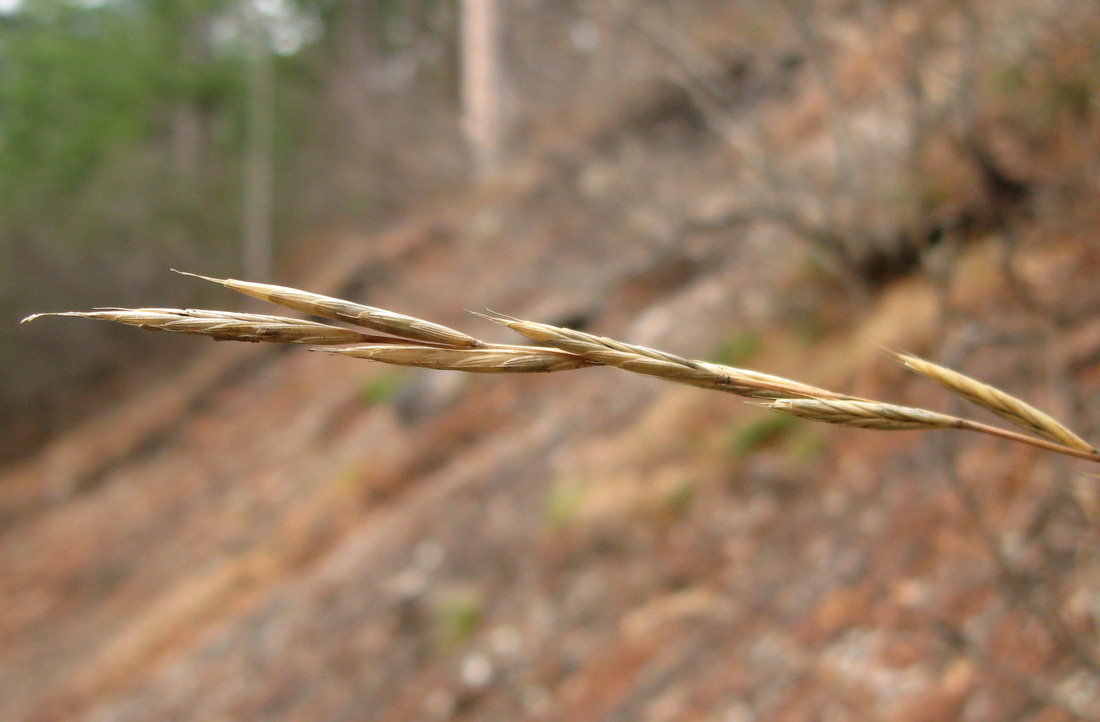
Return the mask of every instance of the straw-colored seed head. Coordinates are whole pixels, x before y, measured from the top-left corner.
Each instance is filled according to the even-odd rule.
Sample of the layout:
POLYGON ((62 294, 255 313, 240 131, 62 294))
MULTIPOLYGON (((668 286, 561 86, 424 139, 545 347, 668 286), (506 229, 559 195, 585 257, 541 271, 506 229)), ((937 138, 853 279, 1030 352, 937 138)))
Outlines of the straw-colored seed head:
POLYGON ((141 309, 103 309, 87 312, 70 312, 39 314, 23 319, 26 323, 42 316, 68 316, 115 322, 147 329, 206 336, 221 340, 321 345, 359 343, 372 340, 371 336, 349 329, 303 320, 268 315, 189 309, 172 309, 145 308, 141 309))
POLYGON ((579 368, 591 364, 574 355, 546 349, 520 347, 498 348, 459 349, 409 345, 376 345, 372 344, 324 350, 335 354, 372 360, 389 364, 480 373, 535 373, 561 371, 579 368))
POLYGON ((764 405, 769 409, 810 420, 845 426, 879 430, 921 430, 959 427, 962 421, 954 417, 917 408, 875 402, 838 399, 780 399, 764 405))
POLYGON ((180 309, 116 309, 35 315, 23 320, 28 322, 42 315, 71 316, 111 321, 150 329, 202 335, 217 339, 348 346, 322 349, 333 353, 398 365, 483 373, 529 373, 563 371, 593 365, 606 365, 658 378, 770 401, 762 405, 780 412, 820 422, 879 430, 921 430, 951 428, 972 431, 1100 463, 1100 453, 1053 419, 1012 396, 956 372, 905 354, 898 357, 910 368, 1044 439, 922 409, 859 399, 764 373, 683 358, 669 353, 569 329, 507 317, 484 316, 546 346, 491 345, 452 329, 416 318, 290 288, 241 281, 206 278, 242 293, 311 314, 345 321, 392 335, 381 336, 315 322, 268 315, 180 309))
POLYGON ((1046 438, 1082 451, 1096 451, 1093 447, 1047 414, 996 388, 955 371, 909 354, 895 354, 906 367, 946 388, 965 399, 988 410, 1013 424, 1046 438))
POLYGON ((188 273, 180 273, 210 281, 255 298, 313 315, 339 320, 404 338, 459 347, 477 347, 482 343, 471 336, 445 326, 409 316, 326 296, 281 286, 230 279, 219 279, 188 273))
POLYGON ((593 363, 617 367, 640 374, 754 398, 816 397, 821 398, 846 398, 839 394, 779 377, 732 367, 692 360, 643 346, 630 344, 576 330, 501 316, 483 316, 529 338, 575 354, 593 363))

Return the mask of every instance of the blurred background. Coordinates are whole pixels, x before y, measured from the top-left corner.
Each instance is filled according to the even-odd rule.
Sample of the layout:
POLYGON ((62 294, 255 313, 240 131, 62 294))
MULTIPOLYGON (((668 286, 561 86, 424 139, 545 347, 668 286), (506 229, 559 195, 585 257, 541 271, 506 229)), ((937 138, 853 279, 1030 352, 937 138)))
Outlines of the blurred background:
POLYGON ((464 311, 490 309, 876 398, 973 415, 887 358, 880 348, 904 349, 958 368, 1033 402, 1096 443, 1100 428, 1100 5, 1076 0, 0 0, 0 676, 0 718, 16 720, 897 720, 1100 720, 1100 468, 991 439, 826 428, 756 410, 734 398, 602 368, 518 379, 396 369, 282 347, 217 343, 71 319, 17 322, 28 313, 110 306, 264 308, 170 269, 290 285, 443 322, 489 340, 515 340, 464 311))

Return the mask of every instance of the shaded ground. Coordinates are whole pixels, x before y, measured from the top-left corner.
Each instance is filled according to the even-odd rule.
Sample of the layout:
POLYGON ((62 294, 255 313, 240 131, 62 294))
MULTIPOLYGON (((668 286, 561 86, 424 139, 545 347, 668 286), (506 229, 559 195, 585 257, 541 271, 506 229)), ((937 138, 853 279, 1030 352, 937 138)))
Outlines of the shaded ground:
MULTIPOLYGON (((5 474, 0 550, 0 718, 29 720, 340 719, 769 720, 1097 719, 1100 697, 1096 641, 1099 497, 1075 464, 991 440, 836 430, 772 418, 731 398, 600 368, 526 379, 404 372, 294 349, 212 344, 203 358, 169 384, 128 400, 5 474)), ((1098 255, 1087 213, 1031 238, 1034 221, 1019 219, 1018 277, 1003 273, 1001 235, 979 228, 960 239, 951 274, 906 274, 859 303, 808 259, 805 244, 768 221, 705 229, 739 191, 729 172, 737 157, 677 104, 531 162, 494 187, 458 198, 376 238, 344 238, 303 286, 466 328, 485 338, 509 338, 461 310, 482 308, 561 323, 691 356, 741 364, 864 395, 935 406, 942 398, 882 357, 878 345, 935 354, 1037 402, 1096 439, 1100 396, 1098 255), (1020 282, 1038 299, 1073 311, 1062 328, 1020 295, 1020 282)), ((776 118, 807 111, 797 95, 777 101, 776 118)), ((799 147, 812 158, 821 137, 810 132, 799 147)))

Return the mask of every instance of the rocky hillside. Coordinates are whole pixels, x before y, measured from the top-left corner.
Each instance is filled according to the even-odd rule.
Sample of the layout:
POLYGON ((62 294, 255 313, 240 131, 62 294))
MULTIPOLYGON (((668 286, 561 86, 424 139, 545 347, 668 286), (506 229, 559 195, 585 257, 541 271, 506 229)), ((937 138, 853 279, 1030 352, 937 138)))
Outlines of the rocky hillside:
MULTIPOLYGON (((1100 653, 1097 645, 1100 491, 1089 465, 980 437, 833 429, 773 416, 731 397, 602 368, 517 378, 399 370, 295 349, 211 343, 191 367, 115 405, 3 474, 0 512, 0 718, 16 720, 717 720, 1094 720, 1100 718, 1100 653)), ((983 133, 972 156, 945 142, 928 153, 932 221, 918 223, 873 198, 856 254, 837 256, 806 185, 782 199, 800 215, 760 210, 762 165, 715 128, 713 109, 693 101, 690 86, 671 80, 651 86, 610 120, 569 133, 543 128, 543 151, 489 187, 454 196, 378 236, 329 238, 294 282, 303 287, 439 321, 493 340, 514 340, 463 309, 494 311, 567 325, 689 356, 742 365, 869 397, 949 409, 949 399, 883 356, 880 347, 906 349, 948 362, 1039 404, 1094 441, 1100 437, 1100 248, 1094 240, 1100 206, 1082 181, 1096 165, 1076 151, 1100 145, 1093 125, 1059 115, 1060 140, 1039 144, 1040 131, 983 133)), ((742 72, 744 95, 721 112, 753 122, 782 153, 772 171, 826 176, 835 137, 812 63, 783 53, 755 55, 742 72)), ((881 40, 852 46, 837 72, 871 94, 849 122, 877 138, 902 112, 872 91, 892 89, 891 44, 881 40)), ((902 34, 913 20, 897 11, 885 29, 902 34)), ((242 307, 227 290, 219 307, 242 307)), ((45 319, 62 332, 74 319, 45 319)))

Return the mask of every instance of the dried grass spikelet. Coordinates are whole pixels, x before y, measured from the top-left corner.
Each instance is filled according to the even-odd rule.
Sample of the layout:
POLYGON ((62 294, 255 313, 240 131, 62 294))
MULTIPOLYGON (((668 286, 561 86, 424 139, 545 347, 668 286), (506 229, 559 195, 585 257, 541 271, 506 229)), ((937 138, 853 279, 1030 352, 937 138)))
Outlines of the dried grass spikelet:
POLYGON ((176 272, 216 283, 252 297, 306 313, 349 323, 404 338, 456 347, 477 347, 483 344, 479 340, 454 329, 425 320, 331 297, 282 286, 229 279, 218 279, 185 272, 176 272))
POLYGON ((1013 424, 1038 435, 1069 447, 1088 452, 1096 452, 1093 447, 1053 418, 1023 401, 987 384, 955 371, 909 354, 895 353, 896 357, 909 369, 935 382, 968 401, 986 409, 1013 424))
POLYGON ((497 315, 480 315, 489 320, 507 327, 531 339, 569 352, 596 364, 612 366, 637 373, 755 398, 815 397, 824 398, 848 398, 839 394, 772 375, 716 364, 688 359, 661 351, 571 329, 497 315))
POLYGON ((581 357, 561 351, 532 347, 443 348, 405 344, 401 345, 364 345, 339 348, 326 348, 321 350, 334 354, 372 360, 388 364, 479 373, 542 373, 569 370, 591 365, 581 357))
POLYGON ((848 399, 820 399, 779 399, 761 405, 769 409, 809 420, 843 426, 883 431, 953 429, 971 431, 1095 462, 1100 462, 1100 452, 1071 448, 1059 442, 1053 442, 974 421, 917 408, 872 401, 848 399))
POLYGON ((880 430, 910 430, 960 428, 964 426, 962 419, 918 408, 871 401, 861 401, 838 399, 779 399, 763 405, 772 410, 810 420, 844 426, 880 430))
POLYGON ((146 329, 207 336, 219 340, 326 345, 370 342, 379 338, 350 329, 304 320, 269 315, 190 309, 171 309, 149 308, 134 309, 106 308, 87 312, 64 312, 36 314, 23 319, 24 323, 46 316, 78 317, 114 322, 146 329))

